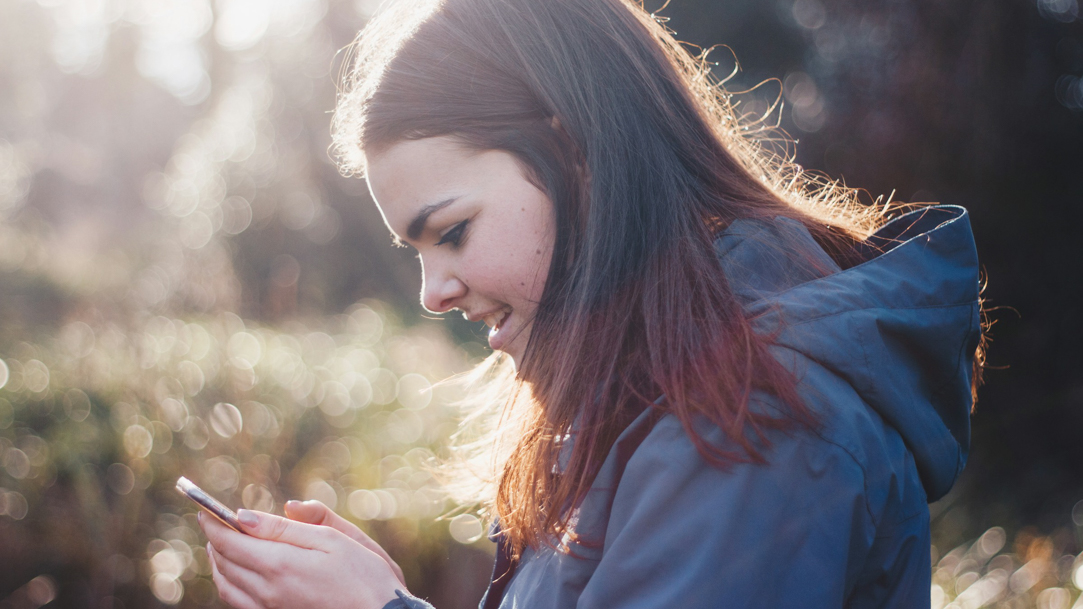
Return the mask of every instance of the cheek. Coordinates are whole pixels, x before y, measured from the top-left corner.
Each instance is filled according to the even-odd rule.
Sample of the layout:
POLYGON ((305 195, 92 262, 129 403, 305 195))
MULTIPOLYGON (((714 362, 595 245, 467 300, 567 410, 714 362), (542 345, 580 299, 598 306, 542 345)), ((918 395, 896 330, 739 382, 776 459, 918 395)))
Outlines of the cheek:
POLYGON ((533 305, 541 301, 547 279, 552 246, 549 247, 536 247, 525 254, 524 259, 529 264, 524 264, 517 276, 515 288, 521 299, 533 305))
POLYGON ((516 196, 506 197, 499 223, 487 228, 489 258, 483 262, 486 276, 498 280, 500 285, 490 284, 511 304, 522 305, 539 301, 548 275, 555 234, 552 205, 546 196, 533 187, 516 190, 516 196))
POLYGON ((524 303, 515 301, 535 302, 539 300, 547 277, 552 245, 529 234, 506 234, 497 247, 493 248, 494 255, 470 264, 470 273, 473 277, 473 286, 514 305, 524 303))
POLYGON ((533 250, 529 252, 533 273, 534 285, 530 286, 532 299, 536 301, 540 299, 547 278, 552 255, 553 244, 551 238, 537 241, 533 250))
POLYGON ((537 301, 547 277, 555 238, 555 230, 552 205, 542 193, 536 192, 534 197, 522 209, 523 218, 522 229, 517 236, 518 248, 522 258, 522 263, 525 267, 521 287, 528 289, 537 301))

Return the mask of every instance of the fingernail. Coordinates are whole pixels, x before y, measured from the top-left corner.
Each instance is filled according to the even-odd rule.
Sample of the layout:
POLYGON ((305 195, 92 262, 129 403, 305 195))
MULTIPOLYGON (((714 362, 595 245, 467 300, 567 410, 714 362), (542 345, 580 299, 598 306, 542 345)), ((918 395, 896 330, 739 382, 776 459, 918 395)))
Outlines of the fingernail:
POLYGON ((285 507, 291 508, 291 509, 299 507, 303 504, 302 503, 296 500, 288 500, 285 507))
POLYGON ((202 512, 197 512, 197 522, 201 524, 202 520, 202 512))
POLYGON ((254 512, 243 509, 237 512, 238 520, 244 525, 250 527, 255 527, 259 522, 258 517, 254 512))

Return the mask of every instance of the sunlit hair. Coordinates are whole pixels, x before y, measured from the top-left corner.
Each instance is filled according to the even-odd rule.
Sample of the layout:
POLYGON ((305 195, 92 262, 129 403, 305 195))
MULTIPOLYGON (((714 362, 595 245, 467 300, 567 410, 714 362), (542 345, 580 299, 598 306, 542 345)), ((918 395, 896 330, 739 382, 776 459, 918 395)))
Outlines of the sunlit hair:
POLYGON ((764 462, 767 430, 817 423, 796 392, 794 376, 768 353, 771 337, 756 335, 723 274, 713 246, 716 235, 737 218, 766 219, 782 216, 797 219, 844 268, 853 244, 869 235, 884 219, 882 207, 861 205, 854 190, 804 174, 789 158, 771 151, 740 116, 703 58, 691 55, 652 15, 628 0, 448 0, 392 3, 364 29, 355 45, 334 118, 334 149, 346 174, 363 174, 365 156, 404 140, 449 135, 471 148, 508 150, 554 203, 557 231, 552 263, 523 361, 514 373, 495 355, 479 373, 496 399, 484 399, 473 418, 488 423, 488 435, 469 437, 485 457, 482 481, 492 483, 482 500, 494 509, 514 552, 542 544, 554 546, 569 529, 569 509, 582 499, 617 436, 630 421, 663 394, 659 407, 677 417, 704 458, 719 467, 738 461, 764 462), (750 408, 750 396, 758 390, 775 397, 784 409, 777 417, 750 408), (698 430, 705 421, 720 427, 732 442, 729 448, 706 442, 698 430))

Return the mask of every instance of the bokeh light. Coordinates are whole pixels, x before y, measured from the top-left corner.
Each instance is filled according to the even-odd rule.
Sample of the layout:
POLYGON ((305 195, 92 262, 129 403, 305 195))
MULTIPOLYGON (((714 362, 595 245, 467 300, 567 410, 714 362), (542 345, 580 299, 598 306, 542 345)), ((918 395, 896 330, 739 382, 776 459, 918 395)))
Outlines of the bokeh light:
POLYGON ((39 575, 26 584, 27 599, 36 607, 50 603, 57 598, 57 585, 53 578, 46 575, 39 575))
POLYGON ((242 503, 245 508, 252 510, 267 512, 273 512, 275 507, 273 495, 266 487, 259 484, 249 484, 244 489, 242 496, 242 503))
POLYGON ((220 402, 213 407, 210 416, 210 424, 213 430, 221 437, 227 439, 231 438, 240 432, 243 426, 243 419, 241 413, 234 405, 224 402, 220 402))
POLYGON ((483 534, 483 528, 479 519, 475 516, 471 514, 461 514, 451 519, 448 526, 452 537, 460 543, 469 544, 481 538, 483 534))
POLYGON ((135 485, 135 476, 132 470, 126 465, 122 463, 114 463, 108 467, 106 478, 109 488, 120 495, 126 495, 132 491, 135 485))

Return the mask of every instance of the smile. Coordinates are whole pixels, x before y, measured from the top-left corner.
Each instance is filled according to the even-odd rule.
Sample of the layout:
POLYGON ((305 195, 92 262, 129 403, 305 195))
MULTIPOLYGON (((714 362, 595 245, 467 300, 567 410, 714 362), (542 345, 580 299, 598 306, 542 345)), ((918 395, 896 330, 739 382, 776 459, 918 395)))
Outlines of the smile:
POLYGON ((501 310, 488 315, 483 318, 485 322, 490 328, 488 336, 488 342, 491 349, 500 350, 506 341, 506 339, 502 330, 511 315, 511 310, 501 310))
POLYGON ((483 320, 490 328, 490 335, 495 334, 502 326, 504 322, 510 315, 510 311, 502 310, 503 311, 498 311, 484 317, 483 320))

